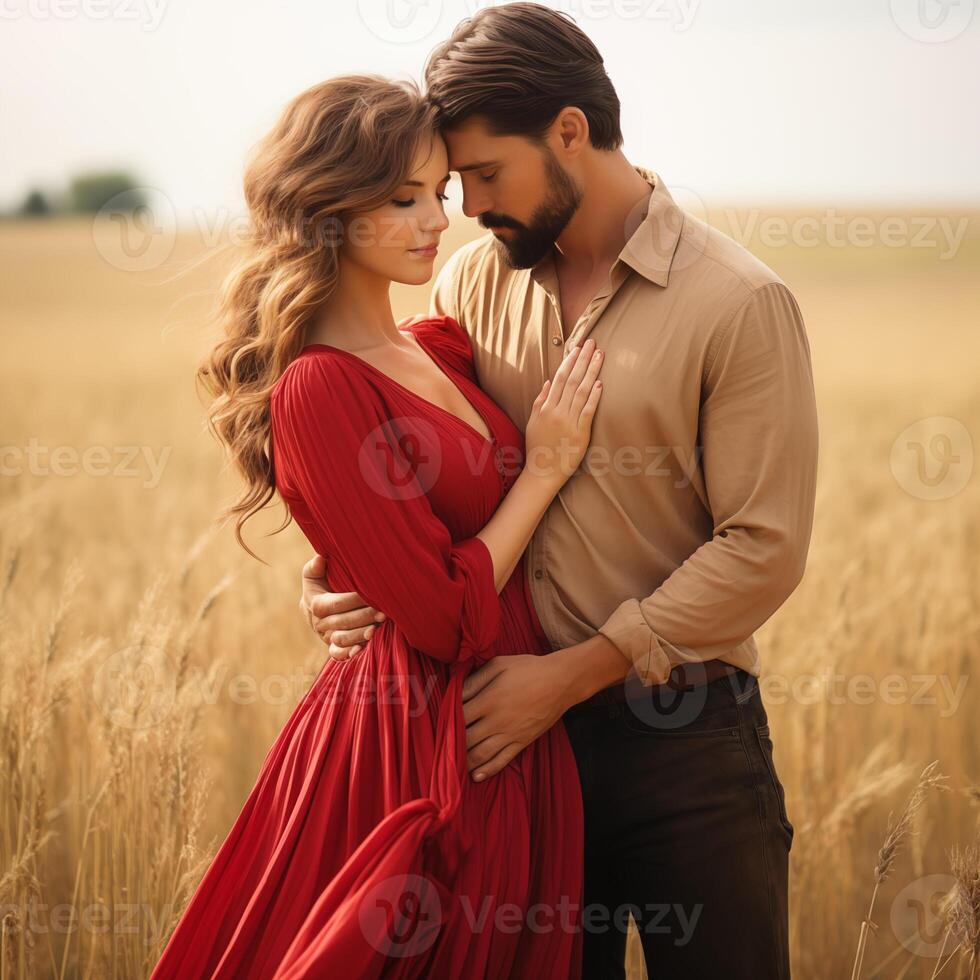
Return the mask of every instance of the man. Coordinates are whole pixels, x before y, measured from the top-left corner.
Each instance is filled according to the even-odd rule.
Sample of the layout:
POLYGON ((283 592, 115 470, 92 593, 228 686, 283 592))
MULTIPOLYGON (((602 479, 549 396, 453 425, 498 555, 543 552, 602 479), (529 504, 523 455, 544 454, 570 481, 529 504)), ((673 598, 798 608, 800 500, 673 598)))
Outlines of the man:
MULTIPOLYGON (((571 347, 591 336, 605 352, 604 395, 595 418, 589 456, 552 504, 528 547, 525 566, 536 611, 555 651, 551 655, 497 657, 469 675, 463 695, 472 777, 491 778, 525 746, 562 718, 579 762, 586 816, 584 976, 623 977, 628 914, 637 921, 650 978, 788 978, 787 874, 792 835, 757 682, 759 661, 753 634, 787 598, 802 577, 812 524, 818 439, 809 347, 797 302, 779 276, 733 241, 677 207, 659 175, 630 164, 622 152, 618 99, 593 43, 566 16, 527 2, 480 10, 430 56, 425 80, 465 195, 463 210, 491 232, 452 255, 434 285, 431 312, 452 315, 469 332, 479 383, 523 429, 537 393, 571 347)), ((322 558, 305 568, 303 608, 336 657, 360 650, 376 614, 356 595, 326 593, 322 558)))

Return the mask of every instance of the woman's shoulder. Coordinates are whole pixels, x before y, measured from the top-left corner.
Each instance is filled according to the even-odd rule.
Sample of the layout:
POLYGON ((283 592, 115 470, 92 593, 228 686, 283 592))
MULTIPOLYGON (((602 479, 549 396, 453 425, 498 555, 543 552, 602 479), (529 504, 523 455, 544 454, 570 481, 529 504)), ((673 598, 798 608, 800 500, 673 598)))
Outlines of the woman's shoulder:
POLYGON ((474 378, 473 355, 470 337, 460 323, 451 316, 438 314, 428 315, 419 315, 399 322, 399 328, 410 332, 436 351, 458 371, 474 378))
POLYGON ((321 411, 328 406, 339 411, 344 415, 377 415, 378 408, 376 391, 360 371, 354 370, 342 351, 320 344, 313 344, 306 347, 288 364, 271 389, 270 402, 272 409, 280 414, 293 414, 306 411, 321 411))

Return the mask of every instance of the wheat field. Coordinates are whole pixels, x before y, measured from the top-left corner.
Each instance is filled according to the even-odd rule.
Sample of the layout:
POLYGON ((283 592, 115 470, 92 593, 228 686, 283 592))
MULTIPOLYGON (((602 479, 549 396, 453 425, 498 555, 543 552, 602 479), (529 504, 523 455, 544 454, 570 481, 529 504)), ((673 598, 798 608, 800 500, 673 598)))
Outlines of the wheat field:
MULTIPOLYGON (((245 800, 268 748, 325 657, 297 610, 300 567, 311 551, 295 525, 271 537, 283 514, 278 505, 250 525, 249 544, 268 564, 249 558, 215 517, 237 488, 204 424, 192 372, 210 339, 203 323, 227 262, 193 229, 179 233, 166 260, 142 271, 107 257, 90 220, 0 223, 0 287, 3 405, 0 535, 0 977, 146 977, 199 877, 245 800)), ((871 240, 772 236, 772 227, 803 228, 812 211, 759 208, 753 216, 778 222, 744 242, 791 285, 806 316, 822 427, 818 497, 808 570, 797 592, 758 633, 776 760, 796 832, 791 873, 791 926, 795 978, 976 978, 980 898, 980 698, 972 671, 980 660, 980 486, 971 455, 980 430, 980 216, 954 209, 851 214, 876 229, 871 240), (939 213, 965 224, 958 245, 895 243, 884 230, 887 220, 911 221, 939 213)), ((751 215, 718 208, 710 222, 728 234, 745 229, 751 215)), ((395 291, 398 315, 426 308, 424 287, 395 291)), ((631 978, 645 976, 635 934, 629 948, 631 978)), ((460 218, 449 237, 462 242, 476 227, 460 218)))

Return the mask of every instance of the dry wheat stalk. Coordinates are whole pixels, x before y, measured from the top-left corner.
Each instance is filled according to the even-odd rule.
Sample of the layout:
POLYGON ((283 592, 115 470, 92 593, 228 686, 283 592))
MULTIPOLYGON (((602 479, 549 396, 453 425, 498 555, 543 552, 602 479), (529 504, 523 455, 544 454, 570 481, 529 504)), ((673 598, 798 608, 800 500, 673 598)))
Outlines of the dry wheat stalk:
POLYGON ((896 821, 889 815, 885 838, 879 850, 874 872, 874 885, 867 913, 862 923, 852 971, 852 980, 858 980, 861 974, 870 933, 875 927, 873 920, 874 909, 879 889, 891 872, 900 848, 916 830, 916 818, 930 789, 949 789, 946 785, 947 777, 937 772, 938 761, 933 761, 923 769, 915 786, 896 821))
POLYGON ((949 909, 949 932, 960 941, 960 948, 970 956, 970 980, 978 980, 980 976, 980 841, 961 849, 955 845, 951 851, 950 858, 951 871, 957 882, 949 909))

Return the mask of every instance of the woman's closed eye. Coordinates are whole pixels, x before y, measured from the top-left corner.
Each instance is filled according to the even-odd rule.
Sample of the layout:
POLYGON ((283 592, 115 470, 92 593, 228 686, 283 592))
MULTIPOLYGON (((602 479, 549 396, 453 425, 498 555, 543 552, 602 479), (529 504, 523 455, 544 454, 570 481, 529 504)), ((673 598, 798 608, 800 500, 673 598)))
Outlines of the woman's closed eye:
MULTIPOLYGON (((395 198, 397 199, 392 199, 392 203, 399 207, 409 207, 415 204, 416 202, 415 198, 404 200, 395 198)), ((448 195, 444 193, 439 193, 436 195, 439 200, 444 201, 450 200, 449 199, 448 195)))

